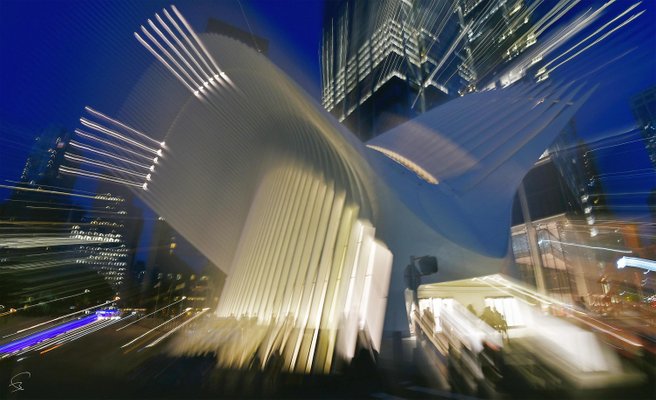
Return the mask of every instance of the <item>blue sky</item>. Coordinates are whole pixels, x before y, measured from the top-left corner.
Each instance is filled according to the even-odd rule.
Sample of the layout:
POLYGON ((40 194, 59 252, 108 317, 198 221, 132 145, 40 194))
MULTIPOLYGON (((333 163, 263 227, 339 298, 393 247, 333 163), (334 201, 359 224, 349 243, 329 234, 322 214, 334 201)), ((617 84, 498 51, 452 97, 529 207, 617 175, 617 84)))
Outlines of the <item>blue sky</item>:
MULTIPOLYGON (((32 139, 46 126, 55 124, 74 129, 84 106, 89 105, 111 115, 119 110, 130 89, 153 59, 131 36, 136 29, 156 12, 169 5, 170 1, 93 0, 89 1, 16 1, 0 0, 0 180, 17 179, 30 149, 32 139)), ((576 80, 591 86, 599 84, 597 91, 577 117, 577 127, 582 137, 591 139, 629 129, 634 123, 629 104, 632 95, 656 83, 656 6, 654 1, 646 1, 639 8, 648 10, 641 17, 560 69, 552 78, 558 81, 576 80)), ((282 67, 314 97, 318 99, 320 82, 319 55, 323 2, 316 0, 241 0, 242 11, 238 0, 194 0, 175 3, 197 31, 203 31, 208 17, 219 18, 247 30, 245 15, 255 33, 270 40, 270 59, 282 67)), ((633 170, 650 166, 645 152, 637 145, 622 150, 616 157, 612 152, 604 152, 600 160, 606 171, 633 170)), ((653 174, 640 180, 622 179, 606 183, 608 190, 622 192, 641 192, 656 184, 653 174)), ((614 12, 620 11, 634 2, 620 0, 610 9, 614 12)), ((634 195, 631 200, 645 205, 646 197, 634 195)), ((582 0, 580 10, 600 1, 582 0)), ((7 196, 5 191, 0 193, 0 198, 7 196)))
MULTIPOLYGON (((171 1, 38 1, 26 0, 16 1, 0 0, 0 180, 17 179, 30 149, 32 139, 44 128, 52 124, 61 125, 70 129, 74 129, 85 105, 90 105, 111 115, 118 111, 130 90, 153 59, 138 43, 132 35, 145 21, 166 6, 170 6, 171 1)), ((208 17, 215 17, 247 30, 245 15, 255 34, 268 38, 270 42, 270 57, 301 82, 310 93, 317 97, 319 92, 319 76, 318 51, 323 3, 314 0, 300 1, 255 1, 241 0, 242 12, 238 0, 221 0, 217 1, 195 0, 174 3, 197 31, 204 31, 208 17)), ((0 191, 0 199, 8 194, 0 191)))

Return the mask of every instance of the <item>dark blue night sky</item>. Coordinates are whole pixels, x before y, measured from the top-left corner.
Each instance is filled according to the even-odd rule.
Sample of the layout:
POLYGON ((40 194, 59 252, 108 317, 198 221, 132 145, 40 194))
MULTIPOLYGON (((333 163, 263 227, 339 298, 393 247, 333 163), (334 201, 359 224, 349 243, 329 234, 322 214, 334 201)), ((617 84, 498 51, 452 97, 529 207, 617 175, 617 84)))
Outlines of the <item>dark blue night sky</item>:
MULTIPOLYGON (((15 180, 19 175, 34 137, 45 127, 55 124, 74 129, 85 104, 112 115, 119 110, 124 99, 153 58, 133 39, 132 33, 156 12, 169 5, 170 1, 0 1, 0 180, 15 180)), ((639 8, 647 10, 642 16, 581 55, 552 75, 555 81, 573 81, 600 86, 576 119, 578 132, 590 140, 634 128, 635 123, 630 108, 630 96, 656 84, 656 6, 653 1, 646 1, 639 8)), ((319 56, 323 2, 318 0, 241 0, 244 15, 237 0, 176 1, 176 5, 198 31, 204 31, 208 16, 219 18, 248 31, 244 13, 255 34, 268 38, 270 42, 270 58, 284 69, 318 100, 320 83, 319 56)), ((615 179, 605 183, 607 191, 634 194, 611 198, 619 204, 618 210, 645 209, 646 201, 646 192, 656 187, 656 179, 652 173, 639 179, 615 179)), ((636 143, 600 153, 600 161, 605 172, 651 168, 642 143, 636 143)), ((608 11, 621 11, 634 2, 619 0, 608 11)), ((578 8, 582 10, 598 1, 584 0, 578 8)), ((7 195, 7 190, 0 192, 0 199, 7 195)))
MULTIPOLYGON (((171 2, 166 1, 0 1, 0 180, 17 179, 28 155, 33 138, 47 126, 54 124, 74 129, 85 105, 90 105, 111 115, 119 110, 127 94, 153 59, 138 43, 132 35, 145 21, 171 2)), ((318 97, 320 80, 318 53, 321 31, 322 1, 241 1, 244 11, 243 15, 238 0, 203 1, 181 2, 175 4, 198 32, 204 31, 208 17, 216 17, 248 31, 244 13, 255 34, 268 38, 270 42, 270 57, 306 88, 314 97, 318 97)), ((0 198, 4 198, 8 191, 1 191, 0 198)))

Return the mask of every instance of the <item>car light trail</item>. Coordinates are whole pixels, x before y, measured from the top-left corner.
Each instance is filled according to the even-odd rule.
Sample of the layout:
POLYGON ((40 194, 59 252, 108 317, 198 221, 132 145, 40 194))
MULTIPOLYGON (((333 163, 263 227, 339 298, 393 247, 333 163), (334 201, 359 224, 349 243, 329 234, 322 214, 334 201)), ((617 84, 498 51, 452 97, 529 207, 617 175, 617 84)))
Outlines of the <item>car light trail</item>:
POLYGON ((142 338, 170 322, 186 314, 190 309, 191 308, 187 308, 181 313, 175 316, 155 327, 122 346, 120 348, 124 348, 132 344, 142 338))
POLYGON ((563 245, 578 247, 596 250, 601 250, 613 252, 629 254, 634 253, 630 250, 625 250, 613 248, 609 248, 597 246, 591 246, 580 244, 567 242, 563 242, 554 240, 546 239, 542 239, 537 242, 540 244, 545 242, 556 243, 563 245))
POLYGON ((186 296, 184 296, 179 300, 177 301, 165 306, 158 309, 126 325, 117 329, 116 331, 119 331, 125 328, 142 320, 147 317, 156 313, 162 310, 172 306, 186 299, 186 296))
POLYGON ((617 268, 622 269, 626 267, 634 267, 643 269, 647 271, 656 271, 656 261, 640 258, 622 256, 617 262, 617 268))
POLYGON ((30 327, 19 330, 12 334, 4 336, 2 337, 4 338, 8 337, 28 331, 47 324, 78 314, 92 309, 101 307, 106 305, 112 303, 112 301, 107 301, 107 302, 94 306, 90 307, 68 314, 34 325, 30 327))
POLYGON ((202 311, 188 320, 166 333, 162 336, 146 346, 144 347, 148 348, 152 347, 156 345, 166 338, 168 337, 180 329, 205 313, 210 308, 204 308, 202 311))
POLYGON ((54 348, 50 348, 40 353, 45 353, 55 348, 74 341, 97 331, 105 328, 116 323, 119 320, 111 319, 99 319, 90 324, 73 331, 70 331, 63 335, 51 339, 46 342, 42 343, 39 346, 17 353, 22 354, 32 350, 37 351, 43 350, 50 346, 54 345, 54 348))
POLYGON ((86 294, 90 292, 90 290, 86 289, 85 290, 79 293, 71 295, 58 298, 44 302, 42 302, 28 306, 17 309, 17 311, 12 311, 1 314, 0 313, 0 317, 1 317, 10 313, 17 312, 22 310, 31 309, 29 308, 40 306, 54 302, 59 301, 70 298, 80 296, 86 294))
POLYGON ((87 325, 97 320, 97 315, 92 315, 87 317, 66 323, 46 330, 11 342, 0 347, 0 353, 6 353, 2 358, 8 357, 13 353, 17 352, 29 347, 33 346, 46 340, 55 337, 64 333, 87 325))

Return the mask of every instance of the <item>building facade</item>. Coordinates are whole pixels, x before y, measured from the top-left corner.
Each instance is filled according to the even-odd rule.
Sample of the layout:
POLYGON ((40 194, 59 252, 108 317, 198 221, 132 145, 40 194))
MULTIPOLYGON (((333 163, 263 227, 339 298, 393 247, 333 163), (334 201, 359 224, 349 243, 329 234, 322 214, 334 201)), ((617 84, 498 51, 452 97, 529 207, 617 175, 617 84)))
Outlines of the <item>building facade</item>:
POLYGON ((454 97, 494 84, 503 67, 536 42, 536 35, 529 32, 537 6, 525 1, 427 0, 403 1, 399 0, 371 1, 345 0, 326 3, 321 51, 322 85, 322 105, 359 137, 365 141, 454 97))
POLYGON ((648 89, 636 95, 632 98, 631 105, 634 116, 641 131, 647 152, 652 163, 656 168, 656 86, 648 89))

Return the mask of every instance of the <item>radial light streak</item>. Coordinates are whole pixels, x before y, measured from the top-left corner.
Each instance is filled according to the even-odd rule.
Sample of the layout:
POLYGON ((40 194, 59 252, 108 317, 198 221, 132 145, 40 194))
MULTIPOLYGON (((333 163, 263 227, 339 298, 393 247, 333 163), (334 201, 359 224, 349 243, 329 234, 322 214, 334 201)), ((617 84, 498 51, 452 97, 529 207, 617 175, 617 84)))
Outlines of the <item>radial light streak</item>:
POLYGON ((98 161, 85 157, 78 157, 67 153, 64 158, 80 163, 92 165, 121 173, 135 176, 140 178, 145 179, 148 174, 122 168, 104 162, 98 161))
POLYGON ((163 143, 161 143, 140 131, 108 116, 96 110, 95 110, 88 106, 85 106, 85 110, 90 113, 113 124, 130 131, 145 139, 146 139, 154 143, 154 144, 163 146, 163 143))
POLYGON ((187 308, 181 313, 175 316, 155 327, 122 346, 120 348, 124 348, 130 345, 149 334, 170 322, 186 314, 191 308, 187 308))
POLYGON ((38 351, 50 346, 53 346, 48 349, 40 352, 40 354, 44 354, 67 343, 69 343, 100 330, 117 323, 117 320, 110 319, 106 320, 102 320, 98 319, 90 324, 73 331, 68 332, 60 336, 47 340, 47 342, 42 343, 31 349, 20 352, 17 355, 23 354, 29 351, 38 351))
POLYGON ((550 69, 547 73, 552 72, 569 61, 573 59, 593 46, 603 40, 610 35, 634 20, 643 14, 646 11, 644 10, 634 15, 619 25, 603 35, 588 45, 554 67, 550 69))
POLYGON ((141 30, 146 37, 156 46, 173 65, 177 67, 177 70, 183 74, 191 83, 193 86, 198 88, 198 90, 204 90, 201 83, 196 82, 189 74, 187 70, 182 67, 178 62, 159 42, 144 26, 141 26, 141 30))
POLYGON ((188 320, 166 333, 162 336, 144 347, 148 348, 153 347, 174 333, 194 320, 199 317, 207 311, 210 309, 208 308, 204 308, 204 309, 188 320))
POLYGON ((93 315, 78 320, 72 321, 56 327, 51 328, 45 331, 34 334, 11 342, 0 347, 0 353, 6 353, 1 357, 4 358, 10 356, 14 353, 35 345, 44 341, 45 340, 55 337, 61 334, 86 325, 93 322, 97 319, 97 316, 93 315))
MULTIPOLYGON (((641 1, 633 5, 617 16, 608 22, 603 25, 591 34, 586 37, 550 61, 543 66, 544 69, 548 68, 552 64, 590 39, 602 31, 614 22, 641 4, 641 1)), ((608 2, 603 7, 596 11, 599 12, 604 9, 608 5, 613 2, 608 2)))
POLYGON ((136 31, 134 34, 135 38, 168 69, 171 73, 193 93, 197 93, 195 89, 186 82, 178 73, 178 72, 173 69, 166 60, 165 60, 141 37, 136 31))
POLYGON ((435 76, 439 70, 443 65, 456 48, 456 47, 471 29, 472 23, 470 22, 462 31, 458 37, 444 55, 438 65, 435 66, 432 72, 422 85, 411 107, 412 108, 414 107, 420 97, 423 90, 427 87, 429 82, 434 79, 435 76))
POLYGON ((153 155, 145 155, 129 149, 107 140, 98 137, 88 133, 79 129, 75 129, 75 133, 79 136, 113 147, 125 152, 129 153, 138 157, 141 157, 146 160, 150 160, 153 155))
POLYGON ((223 79, 230 86, 234 88, 234 85, 225 73, 218 66, 216 62, 186 20, 175 7, 171 5, 171 9, 188 32, 188 36, 167 10, 163 10, 165 16, 183 38, 187 45, 185 45, 161 17, 157 14, 154 15, 158 22, 175 42, 175 44, 160 30, 152 20, 148 19, 147 22, 150 27, 162 41, 164 45, 143 26, 140 27, 142 32, 155 46, 159 51, 159 53, 135 31, 135 38, 152 54, 181 82, 197 97, 201 99, 201 94, 207 94, 206 91, 212 90, 215 84, 220 84, 223 79), (206 66, 207 70, 201 66, 201 62, 206 66), (191 75, 196 76, 195 80, 191 75), (196 55, 192 55, 192 50, 196 55), (189 37, 193 38, 193 42, 189 37))
MULTIPOLYGON (((117 143, 100 138, 78 129, 74 131, 79 137, 86 138, 118 150, 122 154, 127 153, 133 156, 156 163, 157 158, 163 156, 164 141, 159 142, 142 132, 91 108, 86 106, 85 111, 94 116, 117 127, 122 128, 121 132, 101 125, 97 122, 91 121, 84 117, 80 117, 80 123, 85 126, 119 141, 121 145, 117 143), (145 139, 158 146, 152 147, 132 137, 136 136, 141 139, 145 139), (127 149, 124 144, 132 147, 127 149)), ((59 170, 67 173, 117 183, 125 185, 147 189, 147 181, 151 181, 154 170, 154 165, 145 165, 130 159, 125 158, 114 153, 76 142, 71 140, 70 145, 75 148, 88 151, 95 154, 145 169, 151 171, 142 173, 126 168, 122 165, 116 165, 106 162, 78 156, 68 153, 64 156, 70 160, 95 166, 117 174, 115 175, 108 175, 76 168, 62 166, 59 170), (122 178, 122 173, 139 178, 139 181, 122 178)), ((151 35, 142 27, 145 33, 152 39, 151 35)), ((150 48, 145 42, 146 47, 150 48)))
POLYGON ((128 186, 141 187, 142 183, 114 177, 107 175, 102 174, 84 170, 76 168, 72 168, 64 166, 60 166, 60 171, 64 173, 92 178, 126 185, 128 186))
POLYGON ((622 269, 626 267, 632 267, 639 268, 643 269, 647 271, 656 271, 656 261, 651 260, 642 258, 630 257, 624 256, 617 260, 617 268, 622 269))
POLYGON ((596 250, 601 250, 614 252, 628 254, 634 253, 630 250, 625 250, 613 248, 609 248, 597 246, 591 246, 580 244, 567 242, 563 242, 549 239, 541 239, 538 244, 542 242, 548 242, 571 246, 591 249, 596 250))
POLYGON ((66 246, 78 244, 95 243, 103 242, 102 240, 84 239, 69 237, 71 236, 48 238, 47 237, 37 238, 31 236, 29 237, 15 237, 10 240, 4 240, 0 241, 0 249, 4 248, 21 249, 38 247, 59 246, 66 246))
MULTIPOLYGON (((169 41, 169 40, 162 32, 152 21, 153 20, 148 19, 148 24, 167 45, 178 57, 196 77, 198 81, 203 82, 205 81, 191 65, 183 55, 179 52, 178 48, 169 41)), ((161 24, 163 22, 156 13, 156 15, 160 19, 158 20, 161 24)), ((167 26, 167 32, 172 32, 167 26)), ((208 87, 207 83, 203 84, 208 87)))
MULTIPOLYGON (((191 41, 186 33, 181 29, 179 25, 166 9, 163 9, 163 11, 168 20, 172 23, 181 36, 185 39, 186 42, 189 46, 194 52, 197 56, 197 58, 192 56, 192 58, 201 70, 205 72, 196 59, 199 58, 209 72, 209 74, 205 73, 206 76, 208 76, 210 81, 213 81, 214 72, 212 72, 212 68, 206 61, 202 56, 195 45, 191 41)), ((187 51, 186 47, 183 48, 187 51)))
POLYGON ((77 148, 97 154, 102 156, 111 158, 130 164, 146 169, 150 169, 148 165, 141 164, 105 151, 98 149, 94 147, 79 143, 75 141, 71 140, 70 143, 71 146, 77 148))
POLYGON ((81 116, 80 121, 83 125, 87 127, 108 135, 124 142, 140 148, 149 152, 156 154, 158 149, 152 148, 132 139, 129 138, 119 133, 101 126, 88 120, 81 116))
MULTIPOLYGON (((214 78, 205 71, 194 57, 187 48, 173 32, 170 28, 162 19, 158 14, 155 14, 156 19, 160 24, 169 34, 176 42, 181 49, 183 50, 205 77, 205 80, 212 81, 214 78)), ((184 33, 181 33, 179 27, 175 21, 170 18, 170 14, 166 16, 173 23, 176 28, 182 35, 184 38, 184 33)), ((188 43, 192 46, 190 41, 186 38, 187 43, 188 43)), ((211 74, 211 69, 208 65, 208 69, 211 74)), ((165 14, 168 14, 165 9, 165 14)))
POLYGON ((58 298, 48 301, 35 304, 29 306, 25 306, 15 309, 18 311, 13 311, 7 312, 0 314, 0 317, 7 315, 7 314, 25 310, 35 307, 40 306, 54 302, 55 302, 82 295, 86 294, 90 292, 90 290, 86 289, 84 291, 76 294, 58 298))
POLYGON ((2 337, 4 338, 8 337, 25 332, 50 323, 72 316, 83 312, 104 306, 108 304, 112 303, 112 301, 107 301, 107 302, 94 306, 90 307, 68 314, 34 325, 30 327, 19 330, 12 334, 4 336, 2 337))
POLYGON ((65 192, 52 190, 43 189, 39 189, 29 188, 17 186, 11 186, 0 184, 0 188, 22 191, 35 192, 52 194, 57 195, 63 195, 67 196, 84 198, 91 199, 98 199, 98 195, 85 195, 65 192))
POLYGON ((142 320, 147 317, 152 315, 162 310, 170 307, 181 302, 187 298, 184 295, 181 299, 175 302, 171 303, 152 312, 128 324, 117 329, 115 331, 119 331, 125 328, 142 320))
POLYGON ((203 51, 205 55, 214 67, 215 69, 222 78, 227 78, 226 74, 222 71, 213 58, 202 42, 198 37, 195 32, 191 27, 184 17, 178 10, 175 5, 171 5, 171 8, 182 23, 195 40, 198 45, 203 51))

